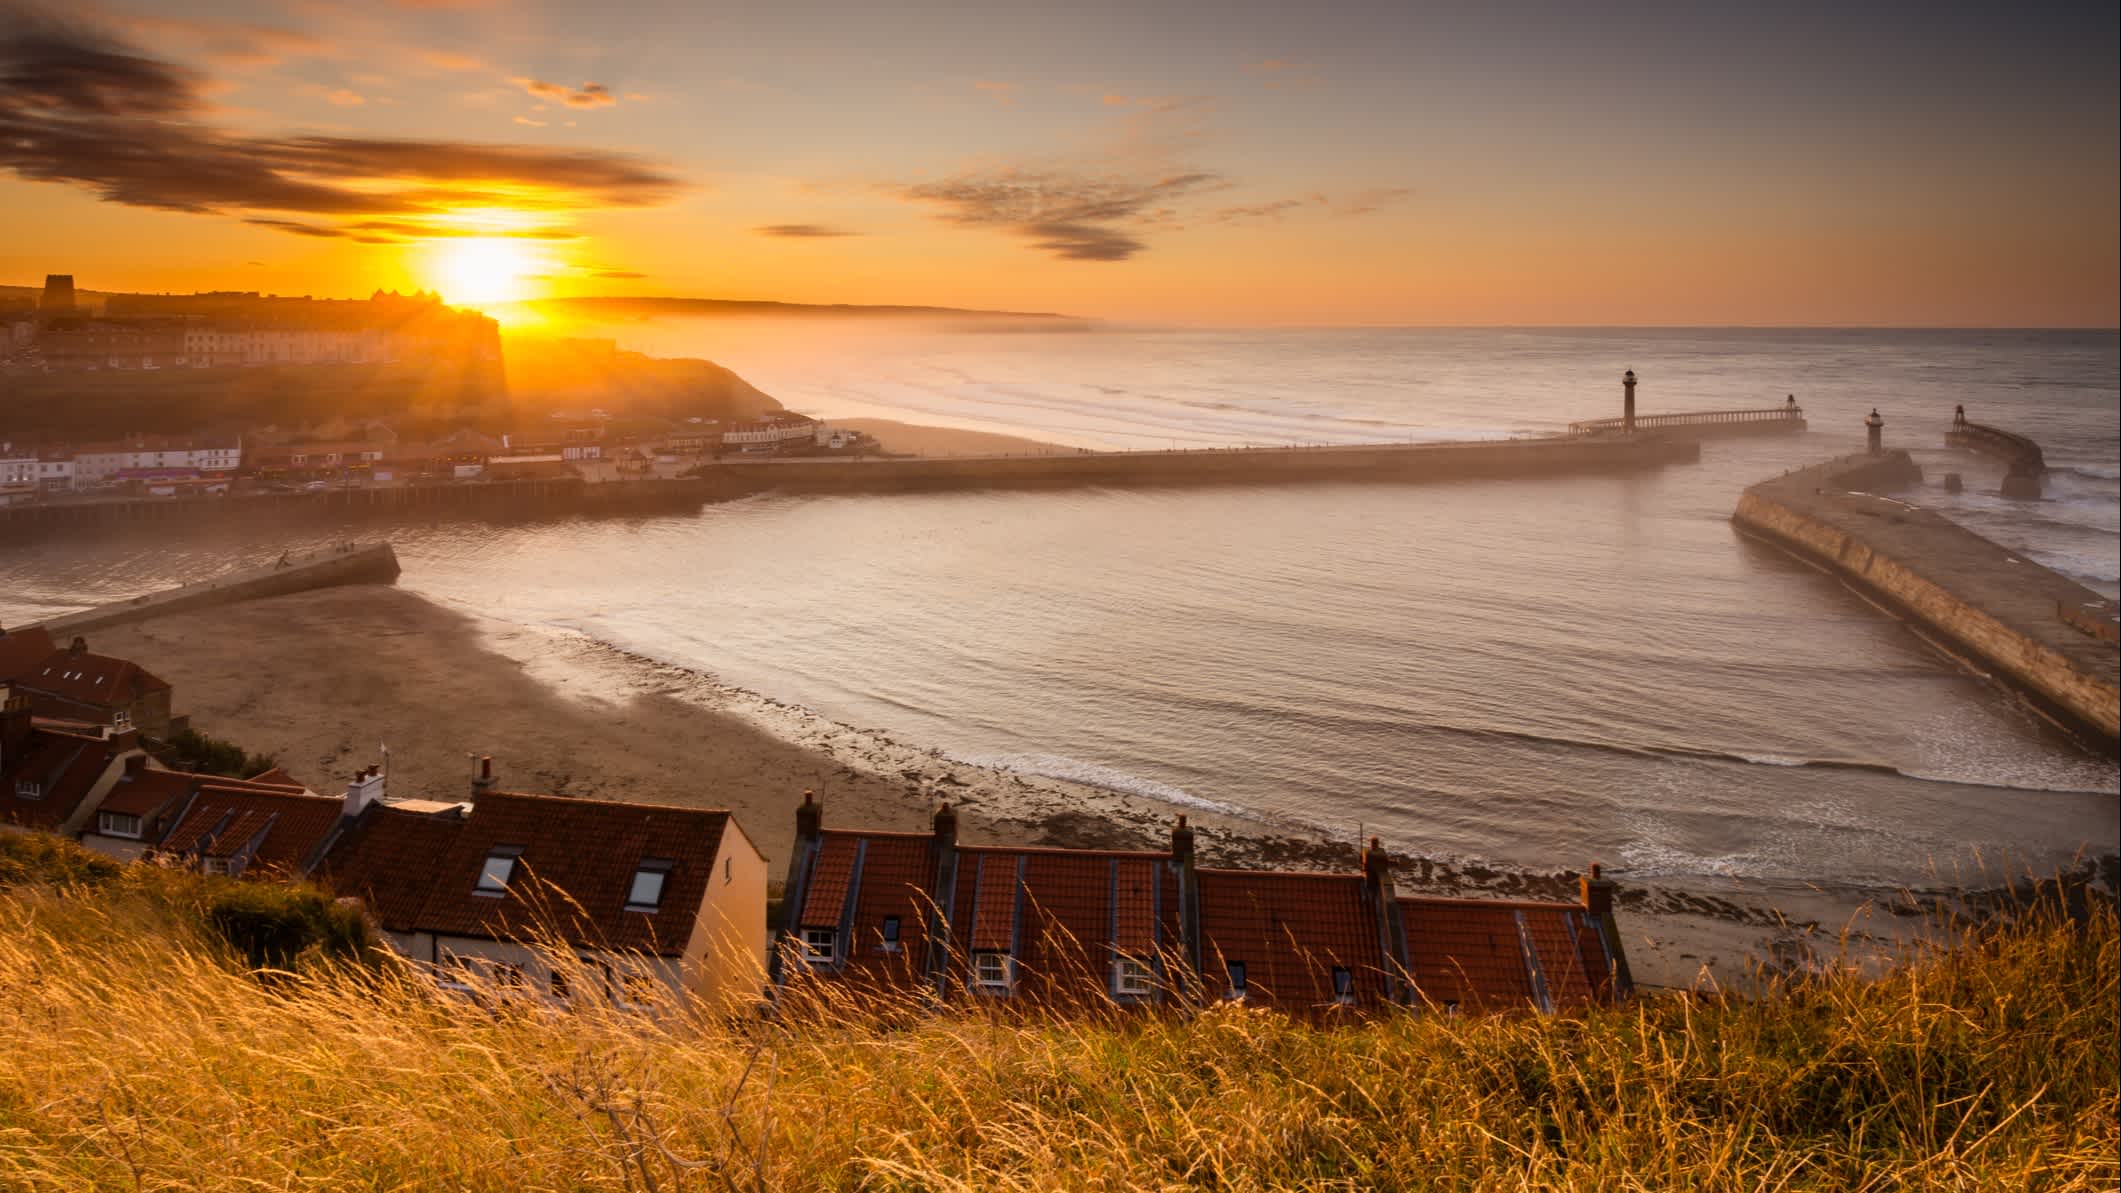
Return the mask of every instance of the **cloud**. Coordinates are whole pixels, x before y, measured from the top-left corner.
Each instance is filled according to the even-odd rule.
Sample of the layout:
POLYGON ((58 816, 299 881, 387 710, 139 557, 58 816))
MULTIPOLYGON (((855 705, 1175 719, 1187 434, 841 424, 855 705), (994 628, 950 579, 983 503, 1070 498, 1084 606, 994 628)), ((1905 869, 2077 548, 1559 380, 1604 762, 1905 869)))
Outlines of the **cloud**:
POLYGON ((763 225, 753 229, 756 233, 771 237, 799 239, 816 238, 833 238, 855 236, 860 233, 823 225, 803 223, 763 225))
POLYGON ((476 72, 488 69, 487 64, 479 58, 454 52, 435 49, 423 49, 414 53, 417 60, 430 67, 441 70, 460 72, 476 72))
POLYGON ((1179 198, 1226 188, 1230 184, 1219 175, 1200 171, 1169 173, 1151 177, 1096 176, 1065 171, 1011 168, 991 172, 966 174, 948 180, 893 188, 900 198, 943 208, 941 219, 960 225, 1004 228, 1029 241, 1034 248, 1064 260, 1111 262, 1128 260, 1147 247, 1137 234, 1165 218, 1161 206, 1179 198))
POLYGON ((1338 208, 1338 213, 1347 216, 1360 216, 1370 214, 1385 207, 1395 205, 1412 197, 1415 193, 1412 188, 1395 187, 1374 189, 1361 192, 1344 201, 1338 208))
POLYGON ((367 102, 365 97, 347 88, 339 88, 325 93, 324 98, 331 104, 339 106, 358 106, 363 105, 367 102))
POLYGON ((311 224, 293 220, 267 217, 246 217, 243 222, 254 225, 310 237, 329 238, 348 237, 352 234, 340 228, 311 224))
POLYGON ((533 119, 521 115, 513 116, 513 123, 530 127, 543 128, 548 126, 549 122, 533 119))
POLYGON ((1217 222, 1232 223, 1259 222, 1278 222, 1283 215, 1293 210, 1300 209, 1307 205, 1306 200, 1286 199, 1257 205, 1228 207, 1215 212, 1211 218, 1217 222))
POLYGON ((179 40, 195 48, 198 54, 213 65, 228 68, 250 68, 270 66, 292 58, 326 56, 332 51, 331 43, 312 35, 259 23, 207 20, 123 13, 113 18, 121 29, 133 35, 157 41, 179 40))
POLYGON ((1018 84, 1008 82, 985 80, 980 80, 973 83, 975 89, 988 95, 1002 105, 1015 105, 1020 88, 1018 84))
POLYGON ((590 108, 617 104, 617 99, 605 85, 593 82, 585 83, 580 89, 571 89, 563 85, 526 77, 517 77, 512 81, 532 96, 576 108, 590 108))
POLYGON ((627 280, 638 279, 643 279, 651 275, 641 272, 613 269, 600 269, 592 272, 591 277, 599 279, 627 280))
POLYGON ((79 186, 110 202, 160 210, 233 216, 299 235, 330 235, 317 220, 389 219, 405 224, 403 235, 445 235, 451 210, 472 205, 565 213, 598 207, 651 205, 667 200, 681 182, 659 163, 620 153, 455 141, 310 135, 271 136, 240 133, 207 122, 209 80, 186 68, 150 57, 114 40, 21 15, 0 17, 0 168, 25 179, 79 186))

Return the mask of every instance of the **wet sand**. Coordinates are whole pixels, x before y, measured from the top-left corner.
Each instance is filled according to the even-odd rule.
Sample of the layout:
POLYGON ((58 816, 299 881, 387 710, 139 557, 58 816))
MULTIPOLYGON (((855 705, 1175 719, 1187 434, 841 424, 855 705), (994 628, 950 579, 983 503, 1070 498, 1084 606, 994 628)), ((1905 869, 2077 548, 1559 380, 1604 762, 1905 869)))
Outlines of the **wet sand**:
POLYGON ((873 435, 887 452, 928 457, 953 457, 1032 454, 1073 454, 1075 448, 1007 434, 926 426, 879 418, 831 419, 832 426, 873 435))
MULTIPOLYGON (((777 881, 792 841, 794 809, 807 787, 825 799, 827 824, 902 830, 924 829, 935 801, 946 799, 962 808, 961 833, 968 842, 1086 847, 1157 847, 1177 809, 1143 797, 966 764, 876 730, 841 725, 818 714, 568 632, 506 623, 387 586, 361 584, 188 612, 101 631, 95 649, 135 659, 175 686, 176 706, 201 731, 276 758, 294 776, 318 791, 334 792, 389 745, 391 796, 454 800, 469 797, 470 755, 491 754, 502 789, 728 808, 767 857, 777 881)), ((1745 983, 1757 966, 1800 967, 1835 955, 1844 928, 1865 959, 1912 921, 1823 891, 1732 892, 1665 887, 1621 889, 1622 930, 1638 982, 1653 986, 1745 983)), ((1303 839, 1251 821, 1190 809, 1205 865, 1347 869, 1356 864, 1353 842, 1303 839)), ((1573 899, 1574 878, 1413 858, 1397 870, 1404 893, 1573 899)))

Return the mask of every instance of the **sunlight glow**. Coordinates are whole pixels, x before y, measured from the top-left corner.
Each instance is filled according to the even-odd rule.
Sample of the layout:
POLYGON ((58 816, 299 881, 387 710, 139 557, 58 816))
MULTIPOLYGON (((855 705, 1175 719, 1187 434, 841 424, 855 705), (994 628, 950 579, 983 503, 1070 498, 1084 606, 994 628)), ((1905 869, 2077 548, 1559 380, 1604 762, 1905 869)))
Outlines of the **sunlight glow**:
POLYGON ((520 301, 533 296, 543 264, 535 250, 517 239, 474 237, 436 243, 431 249, 425 272, 434 287, 449 303, 472 306, 520 301))

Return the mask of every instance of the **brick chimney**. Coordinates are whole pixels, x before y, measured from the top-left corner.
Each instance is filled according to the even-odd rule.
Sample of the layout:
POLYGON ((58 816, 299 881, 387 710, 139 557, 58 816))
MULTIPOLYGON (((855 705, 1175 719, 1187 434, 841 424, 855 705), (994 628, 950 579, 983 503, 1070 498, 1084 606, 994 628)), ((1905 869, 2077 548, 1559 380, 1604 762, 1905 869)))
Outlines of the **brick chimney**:
POLYGON ((493 775, 493 758, 489 755, 479 755, 475 764, 471 787, 473 799, 494 788, 496 781, 493 775))
POLYGON ((804 789, 803 799, 796 812, 796 840, 798 847, 816 840, 821 833, 822 807, 816 800, 813 789, 804 789))
POLYGON ((1196 867, 1196 849, 1195 832, 1184 813, 1176 815, 1171 829, 1170 840, 1171 863, 1177 876, 1180 951, 1198 986, 1198 997, 1203 1001, 1209 1000, 1206 977, 1202 973, 1201 935, 1199 925, 1199 886, 1196 867))
POLYGON ((937 806, 933 815, 931 851, 934 863, 933 880, 924 914, 927 948, 923 964, 925 976, 939 999, 948 995, 950 966, 954 950, 951 931, 951 922, 958 872, 958 814, 945 800, 937 806))
POLYGON ((770 917, 770 926, 778 931, 778 939, 769 951, 767 962, 769 982, 777 988, 783 980, 785 953, 796 946, 800 914, 807 897, 809 880, 822 829, 822 806, 812 789, 805 789, 796 812, 796 828, 794 842, 788 858, 778 915, 770 917))
POLYGON ((87 644, 84 636, 75 636, 69 645, 68 653, 73 656, 78 656, 87 652, 87 644))
POLYGON ((31 704, 28 695, 9 689, 3 705, 0 705, 0 769, 9 766, 29 748, 33 732, 31 704))
POLYGON ((1388 1000, 1396 1003, 1407 1001, 1412 995, 1409 961, 1405 951, 1405 935, 1391 870, 1391 860, 1378 837, 1372 835, 1361 853, 1364 895, 1371 901, 1377 924, 1380 968, 1386 976, 1388 1000))
POLYGON ((1632 993, 1632 980, 1621 937, 1613 916, 1613 910, 1616 884, 1603 876, 1601 864, 1593 861, 1587 874, 1580 878, 1580 897, 1585 911, 1595 922, 1612 963, 1615 997, 1624 997, 1632 993))

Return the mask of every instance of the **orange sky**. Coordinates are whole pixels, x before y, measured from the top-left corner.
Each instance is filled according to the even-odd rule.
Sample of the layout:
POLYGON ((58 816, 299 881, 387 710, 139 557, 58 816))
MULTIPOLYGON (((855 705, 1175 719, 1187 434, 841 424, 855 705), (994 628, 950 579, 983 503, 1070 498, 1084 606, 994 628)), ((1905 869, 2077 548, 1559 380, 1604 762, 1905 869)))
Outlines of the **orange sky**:
POLYGON ((2039 24, 1977 6, 1755 9, 1733 6, 1484 9, 1337 4, 1296 13, 1262 4, 993 9, 974 21, 952 6, 786 5, 756 12, 478 0, 360 4, 196 3, 179 19, 143 3, 50 13, 0 9, 0 283, 33 284, 55 271, 102 290, 242 289, 339 295, 427 286, 472 303, 543 294, 659 294, 1044 310, 1129 320, 1251 324, 1703 324, 2112 326, 2121 322, 2121 203, 2113 6, 2055 6, 2039 24))

